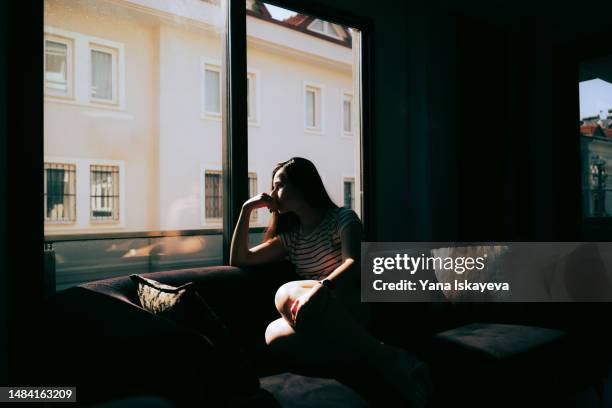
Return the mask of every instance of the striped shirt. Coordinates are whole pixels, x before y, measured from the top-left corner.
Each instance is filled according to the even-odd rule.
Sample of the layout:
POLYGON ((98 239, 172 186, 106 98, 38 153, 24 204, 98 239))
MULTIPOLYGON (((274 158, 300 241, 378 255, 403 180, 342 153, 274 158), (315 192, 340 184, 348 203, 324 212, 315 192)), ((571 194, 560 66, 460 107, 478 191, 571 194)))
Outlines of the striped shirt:
POLYGON ((310 233, 306 235, 301 232, 300 226, 289 231, 279 234, 280 239, 287 252, 286 258, 293 263, 296 273, 305 279, 313 279, 320 280, 326 277, 342 264, 342 251, 341 234, 346 227, 353 223, 358 223, 361 227, 361 222, 356 213, 348 208, 342 207, 328 210, 320 224, 310 233))

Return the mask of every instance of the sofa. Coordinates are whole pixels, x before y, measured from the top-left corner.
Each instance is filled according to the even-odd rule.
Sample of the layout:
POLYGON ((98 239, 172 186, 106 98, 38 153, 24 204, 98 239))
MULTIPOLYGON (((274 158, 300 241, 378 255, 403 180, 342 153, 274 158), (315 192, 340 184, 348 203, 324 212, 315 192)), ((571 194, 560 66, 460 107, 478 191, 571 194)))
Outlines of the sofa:
MULTIPOLYGON (((413 351, 431 365, 434 384, 434 406, 510 406, 525 405, 554 406, 572 393, 591 386, 596 390, 601 404, 605 404, 602 386, 608 368, 610 336, 604 323, 609 309, 605 304, 455 304, 442 303, 371 303, 374 315, 373 334, 386 343, 413 351)), ((77 399, 83 405, 109 404, 113 401, 126 401, 128 407, 132 398, 157 398, 162 406, 222 406, 226 395, 216 395, 218 379, 210 364, 202 336, 169 320, 153 315, 140 307, 134 283, 126 276, 87 283, 58 292, 48 303, 41 317, 45 346, 39 361, 38 383, 77 386, 77 399)), ((199 293, 225 322, 245 352, 261 383, 271 385, 256 395, 248 406, 272 407, 300 396, 300 390, 313 389, 312 380, 343 386, 326 388, 327 395, 347 395, 347 389, 355 394, 349 398, 351 406, 389 406, 394 394, 377 393, 361 373, 340 371, 330 379, 328 373, 302 373, 271 355, 266 347, 263 334, 268 323, 278 317, 273 301, 276 289, 283 283, 298 278, 288 261, 249 268, 222 266, 147 273, 142 276, 175 286, 194 281, 199 293)))

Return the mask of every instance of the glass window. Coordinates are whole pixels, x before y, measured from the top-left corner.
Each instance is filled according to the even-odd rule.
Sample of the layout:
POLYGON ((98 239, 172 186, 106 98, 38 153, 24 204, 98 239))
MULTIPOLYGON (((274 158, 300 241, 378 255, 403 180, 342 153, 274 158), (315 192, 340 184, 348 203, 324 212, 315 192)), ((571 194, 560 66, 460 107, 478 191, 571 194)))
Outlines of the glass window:
MULTIPOLYGON (((323 36, 327 22, 317 16, 307 15, 288 9, 262 3, 260 8, 251 10, 246 16, 247 32, 259 35, 267 41, 265 48, 259 41, 247 41, 247 72, 260 72, 257 100, 257 113, 261 120, 260 126, 248 126, 248 169, 257 173, 260 191, 271 191, 272 171, 276 164, 296 156, 311 160, 321 176, 325 187, 330 197, 338 206, 349 205, 361 217, 361 160, 361 133, 358 120, 360 84, 360 31, 351 27, 337 25, 331 30, 345 33, 344 40, 323 36), (354 137, 337 137, 350 130, 354 137), (322 57, 327 62, 324 66, 319 63, 322 57), (336 137, 326 137, 329 132, 336 137)), ((257 222, 261 225, 268 225, 270 213, 264 209, 259 209, 257 222)))
MULTIPOLYGON (((252 197, 258 194, 257 179, 257 174, 252 172, 250 172, 248 176, 249 178, 249 197, 252 197)), ((259 209, 255 210, 251 212, 250 224, 257 224, 258 218, 259 209)))
POLYGON ((318 19, 317 19, 313 21, 310 27, 313 30, 321 32, 324 32, 324 23, 322 20, 318 19))
MULTIPOLYGON (((610 74, 612 66, 612 56, 585 61, 580 66, 579 98, 580 120, 580 136, 582 176, 582 201, 583 217, 592 219, 606 217, 612 217, 612 180, 608 180, 612 167, 612 78, 610 74)), ((586 225, 591 225, 589 220, 586 225)))
POLYGON ((50 163, 44 163, 44 184, 45 222, 74 222, 76 219, 76 166, 72 164, 50 163))
POLYGON ((352 95, 345 94, 343 98, 343 129, 344 133, 348 134, 352 133, 352 95))
POLYGON ((205 110, 206 114, 221 115, 221 104, 220 81, 221 73, 219 69, 208 66, 205 70, 205 110))
POLYGON ((70 41, 58 38, 47 36, 45 43, 45 59, 44 63, 45 69, 45 92, 47 95, 66 96, 70 96, 71 90, 70 84, 71 82, 71 45, 70 41))
POLYGON ((247 103, 247 117, 250 122, 258 122, 257 101, 257 79, 255 73, 249 72, 247 75, 247 93, 246 97, 247 103))
POLYGON ((355 206, 354 205, 354 179, 352 178, 345 178, 343 183, 344 197, 344 207, 346 207, 354 210, 355 206))
POLYGON ((116 98, 115 90, 116 76, 113 69, 115 65, 114 58, 114 53, 110 51, 105 51, 101 49, 91 49, 91 96, 93 100, 108 101, 113 102, 116 98))
POLYGON ((119 167, 106 165, 90 165, 90 180, 91 220, 96 221, 119 221, 119 167))
POLYGON ((220 171, 206 170, 205 175, 205 212, 206 222, 221 222, 223 211, 223 193, 222 172, 220 171))
POLYGON ((321 110, 320 106, 321 102, 321 93, 320 89, 312 86, 307 86, 305 89, 305 124, 306 128, 314 129, 318 130, 321 126, 320 112, 321 110))

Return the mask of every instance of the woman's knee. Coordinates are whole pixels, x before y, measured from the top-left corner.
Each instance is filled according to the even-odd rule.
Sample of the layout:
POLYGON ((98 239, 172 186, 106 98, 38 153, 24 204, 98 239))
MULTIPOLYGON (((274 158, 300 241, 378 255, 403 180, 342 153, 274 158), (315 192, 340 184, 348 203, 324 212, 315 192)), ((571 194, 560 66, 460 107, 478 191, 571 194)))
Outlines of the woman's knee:
POLYGON ((301 281, 294 281, 283 284, 277 291, 275 297, 275 302, 276 308, 280 314, 287 317, 290 313, 290 308, 294 300, 299 297, 303 290, 302 286, 301 281))

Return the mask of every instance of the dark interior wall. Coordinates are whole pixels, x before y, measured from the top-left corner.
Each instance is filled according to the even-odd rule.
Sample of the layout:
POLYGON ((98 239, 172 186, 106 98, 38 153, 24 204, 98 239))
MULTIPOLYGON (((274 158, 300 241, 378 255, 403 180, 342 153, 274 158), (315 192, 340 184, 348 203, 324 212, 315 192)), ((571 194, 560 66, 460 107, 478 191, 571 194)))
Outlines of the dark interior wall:
POLYGON ((2 203, 1 217, 6 229, 2 236, 2 257, 8 272, 2 276, 4 291, 1 301, 6 301, 7 313, 6 332, 8 371, 8 384, 25 384, 28 374, 24 369, 31 347, 45 344, 31 319, 41 308, 43 296, 43 270, 42 266, 43 232, 43 214, 41 210, 41 193, 43 189, 43 103, 42 99, 43 79, 41 72, 43 56, 43 16, 42 3, 2 2, 2 14, 6 20, 7 36, 2 38, 6 43, 3 87, 2 94, 5 101, 0 104, 7 120, 3 122, 2 148, 4 156, 0 168, 0 185, 7 190, 1 195, 2 203))
POLYGON ((7 337, 6 322, 7 318, 6 299, 6 274, 7 270, 5 262, 6 256, 6 220, 8 215, 6 211, 6 182, 7 178, 6 157, 7 126, 6 105, 7 100, 6 96, 6 49, 7 45, 6 26, 7 21, 6 2, 0 2, 0 384, 7 384, 7 337))

